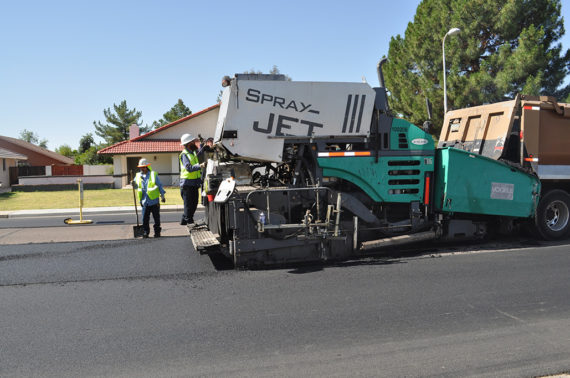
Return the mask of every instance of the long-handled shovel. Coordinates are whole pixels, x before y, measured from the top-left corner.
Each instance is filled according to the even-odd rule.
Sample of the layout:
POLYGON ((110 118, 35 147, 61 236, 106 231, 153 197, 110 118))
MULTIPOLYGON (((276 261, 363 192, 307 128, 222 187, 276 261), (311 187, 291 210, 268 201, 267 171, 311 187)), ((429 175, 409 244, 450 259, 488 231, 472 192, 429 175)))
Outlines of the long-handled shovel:
POLYGON ((142 225, 140 225, 139 221, 137 205, 137 202, 134 185, 133 188, 133 196, 135 209, 137 221, 137 225, 133 227, 134 238, 141 237, 142 237, 144 233, 144 230, 142 225))

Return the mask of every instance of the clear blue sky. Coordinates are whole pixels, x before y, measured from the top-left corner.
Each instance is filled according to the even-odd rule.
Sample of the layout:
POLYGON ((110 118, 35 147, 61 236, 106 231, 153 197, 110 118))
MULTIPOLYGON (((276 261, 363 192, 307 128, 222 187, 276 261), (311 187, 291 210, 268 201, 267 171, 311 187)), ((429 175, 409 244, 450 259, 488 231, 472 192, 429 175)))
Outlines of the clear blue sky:
MULTIPOLYGON (((142 111, 143 124, 150 124, 173 106, 179 98, 194 112, 215 104, 222 76, 254 69, 266 72, 274 65, 295 80, 308 81, 360 81, 364 75, 372 86, 377 86, 376 64, 382 55, 387 54, 390 37, 405 33, 406 25, 413 20, 419 0, 290 1, 282 2, 252 1, 207 1, 147 0, 129 1, 113 0, 81 1, 0 0, 0 135, 18 137, 22 130, 27 129, 48 140, 48 148, 54 149, 64 144, 76 149, 81 136, 91 132, 100 143, 93 126, 95 120, 104 121, 103 110, 126 99, 129 107, 142 111)), ((570 0, 562 0, 562 11, 565 21, 566 34, 562 42, 564 48, 570 48, 570 0)))

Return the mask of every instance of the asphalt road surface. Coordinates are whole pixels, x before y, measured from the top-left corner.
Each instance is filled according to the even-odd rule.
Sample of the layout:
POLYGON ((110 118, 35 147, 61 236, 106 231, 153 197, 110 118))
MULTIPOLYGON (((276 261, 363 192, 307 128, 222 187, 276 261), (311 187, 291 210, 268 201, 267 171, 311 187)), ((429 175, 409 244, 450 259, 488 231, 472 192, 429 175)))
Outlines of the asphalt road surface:
MULTIPOLYGON (((546 244, 514 249, 479 246, 473 254, 466 246, 446 248, 445 252, 410 253, 338 263, 257 271, 217 270, 209 258, 194 253, 188 236, 169 236, 158 239, 125 239, 82 242, 10 244, 0 244, 0 377, 42 376, 49 377, 106 376, 132 377, 181 376, 243 377, 260 376, 317 376, 424 377, 429 376, 526 377, 570 371, 570 249, 567 243, 546 244)), ((110 225, 88 227, 92 234, 110 225)))
MULTIPOLYGON (((4 218, 0 217, 0 229, 13 228, 29 228, 52 227, 57 227, 64 226, 64 219, 71 218, 74 220, 80 220, 79 213, 65 215, 55 215, 43 214, 37 217, 31 216, 23 216, 11 218, 4 218)), ((136 216, 133 210, 132 213, 119 212, 115 213, 94 213, 84 214, 83 218, 91 220, 93 223, 87 227, 102 225, 136 224, 136 216)), ((180 222, 182 212, 179 211, 163 211, 161 213, 161 222, 180 222)), ((142 222, 142 215, 139 208, 139 222, 142 222)), ((204 212, 197 211, 197 216, 204 212)), ((153 223, 151 216, 151 224, 153 223)))

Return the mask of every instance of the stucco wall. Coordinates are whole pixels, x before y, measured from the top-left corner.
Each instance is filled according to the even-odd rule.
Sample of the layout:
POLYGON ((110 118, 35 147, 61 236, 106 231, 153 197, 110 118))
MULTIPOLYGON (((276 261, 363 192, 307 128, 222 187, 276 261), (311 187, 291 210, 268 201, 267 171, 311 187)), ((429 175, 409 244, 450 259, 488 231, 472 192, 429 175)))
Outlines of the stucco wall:
POLYGON ((192 118, 174 126, 161 131, 156 134, 148 138, 151 139, 180 139, 181 135, 188 132, 194 136, 202 135, 205 140, 209 137, 213 137, 215 130, 219 112, 219 106, 195 118, 192 118))
POLYGON ((81 179, 83 183, 95 183, 100 184, 113 183, 113 177, 108 175, 104 176, 38 176, 20 177, 18 181, 19 185, 43 185, 66 184, 77 184, 77 180, 81 179))
POLYGON ((176 185, 178 184, 178 180, 179 172, 177 167, 176 171, 173 171, 172 162, 172 155, 177 156, 177 154, 142 154, 141 156, 147 159, 151 164, 151 168, 158 173, 162 184, 165 186, 173 186, 173 177, 176 177, 176 185))
MULTIPOLYGON (((163 186, 179 186, 179 176, 178 153, 159 153, 154 154, 138 154, 135 156, 147 159, 151 163, 151 168, 157 172, 163 186)), ((114 156, 114 178, 115 188, 121 188, 130 185, 126 176, 127 156, 123 155, 117 156, 114 156)))
POLYGON ((114 188, 121 188, 127 185, 127 177, 122 177, 126 172, 126 167, 127 165, 126 160, 126 156, 122 155, 113 155, 113 167, 114 175, 113 173, 114 183, 114 188))
POLYGON ((17 162, 13 159, 8 159, 0 158, 0 180, 1 186, 0 188, 3 189, 10 187, 9 172, 9 168, 12 167, 16 166, 17 162))
POLYGON ((83 165, 83 175, 85 176, 102 175, 109 175, 113 173, 113 166, 111 165, 83 165))

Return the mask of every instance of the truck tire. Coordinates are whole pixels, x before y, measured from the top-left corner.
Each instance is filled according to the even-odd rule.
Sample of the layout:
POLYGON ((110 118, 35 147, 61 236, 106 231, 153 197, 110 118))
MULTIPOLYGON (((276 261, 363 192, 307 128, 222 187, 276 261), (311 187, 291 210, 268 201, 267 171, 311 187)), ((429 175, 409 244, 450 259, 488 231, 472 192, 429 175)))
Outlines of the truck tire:
POLYGON ((544 240, 559 240, 567 236, 570 229, 570 195, 566 192, 562 190, 556 189, 547 192, 540 200, 537 208, 534 225, 537 232, 544 240))

